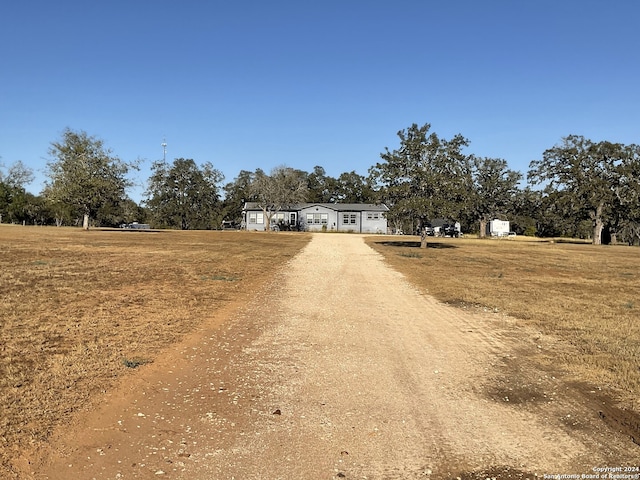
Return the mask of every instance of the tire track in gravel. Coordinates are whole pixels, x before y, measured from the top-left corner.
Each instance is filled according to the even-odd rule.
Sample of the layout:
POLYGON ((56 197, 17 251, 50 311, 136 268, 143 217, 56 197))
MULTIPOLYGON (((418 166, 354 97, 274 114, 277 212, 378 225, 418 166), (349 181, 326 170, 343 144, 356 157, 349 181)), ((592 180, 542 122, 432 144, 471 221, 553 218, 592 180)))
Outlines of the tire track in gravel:
MULTIPOLYGON (((275 275, 273 281, 258 292, 219 329, 211 330, 182 348, 181 353, 150 368, 139 385, 88 418, 81 428, 64 438, 36 478, 114 478, 236 479, 423 478, 472 478, 473 472, 511 471, 516 479, 554 473, 589 473, 594 466, 630 464, 638 456, 637 447, 602 424, 576 431, 564 423, 566 411, 587 418, 591 415, 569 391, 543 404, 513 403, 490 396, 494 383, 532 344, 498 322, 494 316, 471 313, 439 303, 415 290, 357 235, 316 234, 304 250, 275 275)), ((558 380, 527 365, 514 381, 543 390, 558 390, 558 380)))

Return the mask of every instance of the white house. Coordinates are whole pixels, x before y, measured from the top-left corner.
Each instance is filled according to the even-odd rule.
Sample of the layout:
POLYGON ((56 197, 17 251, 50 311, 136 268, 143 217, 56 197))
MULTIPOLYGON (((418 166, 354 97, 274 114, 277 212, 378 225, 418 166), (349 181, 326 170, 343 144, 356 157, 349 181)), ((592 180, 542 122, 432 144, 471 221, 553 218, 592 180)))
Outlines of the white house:
MULTIPOLYGON (((387 233, 387 223, 386 214, 388 207, 383 204, 354 204, 310 203, 300 203, 287 206, 272 216, 271 223, 271 229, 287 229, 307 231, 324 231, 366 233, 387 233)), ((243 227, 248 230, 264 231, 265 227, 264 223, 265 219, 262 209, 254 202, 246 202, 243 211, 243 227)))

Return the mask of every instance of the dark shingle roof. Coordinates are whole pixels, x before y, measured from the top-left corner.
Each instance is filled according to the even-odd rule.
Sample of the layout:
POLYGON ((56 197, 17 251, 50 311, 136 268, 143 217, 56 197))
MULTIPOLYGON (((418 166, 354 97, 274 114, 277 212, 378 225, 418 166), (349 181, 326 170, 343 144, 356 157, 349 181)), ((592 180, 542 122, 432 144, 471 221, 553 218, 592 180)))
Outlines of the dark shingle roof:
MULTIPOLYGON (((363 204, 329 203, 298 203, 296 204, 292 204, 282 208, 283 211, 296 211, 315 206, 320 206, 337 211, 362 211, 385 212, 389 210, 387 206, 383 204, 363 204)), ((259 210, 260 208, 256 202, 246 202, 244 209, 247 210, 259 210)))

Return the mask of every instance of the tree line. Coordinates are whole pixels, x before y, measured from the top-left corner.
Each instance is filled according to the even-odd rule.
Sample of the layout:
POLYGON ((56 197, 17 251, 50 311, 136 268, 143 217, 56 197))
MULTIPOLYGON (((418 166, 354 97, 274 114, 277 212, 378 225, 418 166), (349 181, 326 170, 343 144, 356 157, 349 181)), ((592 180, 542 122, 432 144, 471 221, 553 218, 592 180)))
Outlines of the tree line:
POLYGON ((196 229, 219 229, 224 220, 240 224, 244 202, 257 202, 269 218, 288 203, 303 202, 334 203, 384 203, 389 207, 388 222, 393 231, 418 232, 436 218, 445 218, 461 222, 463 232, 484 234, 487 222, 496 218, 509 220, 514 231, 521 235, 588 238, 595 244, 614 242, 640 243, 640 147, 605 141, 594 142, 581 136, 569 135, 531 162, 526 177, 530 186, 522 187, 523 173, 509 168, 506 160, 468 154, 469 141, 459 133, 448 140, 432 132, 430 124, 414 125, 397 132, 398 144, 394 149, 385 148, 378 161, 364 176, 352 171, 332 177, 319 165, 309 172, 285 166, 276 167, 271 172, 241 170, 231 182, 225 183, 223 174, 209 162, 198 164, 194 159, 176 158, 173 162, 159 161, 153 163, 143 200, 139 205, 126 195, 132 184, 127 175, 139 166, 134 162, 123 162, 98 138, 68 129, 50 145, 45 187, 38 196, 27 192, 24 187, 33 180, 33 172, 20 161, 0 169, 0 222, 48 225, 116 226, 133 222, 148 223, 157 228, 196 229))

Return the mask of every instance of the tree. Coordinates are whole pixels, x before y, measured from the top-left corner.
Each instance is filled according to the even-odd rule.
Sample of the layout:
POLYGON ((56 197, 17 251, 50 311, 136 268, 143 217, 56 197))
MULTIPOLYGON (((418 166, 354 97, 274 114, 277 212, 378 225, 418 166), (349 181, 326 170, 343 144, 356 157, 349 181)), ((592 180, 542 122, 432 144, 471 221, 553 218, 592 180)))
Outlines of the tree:
POLYGON ((540 192, 535 212, 536 224, 536 232, 539 237, 564 237, 591 238, 592 232, 590 228, 588 232, 584 232, 584 217, 581 211, 581 206, 577 205, 573 196, 563 191, 550 191, 546 192, 540 192))
POLYGON ((24 165, 22 161, 18 160, 8 167, 7 172, 4 176, 0 169, 0 181, 14 189, 24 189, 26 185, 32 182, 34 178, 33 170, 30 168, 24 165))
POLYGON ((626 146, 622 144, 605 141, 596 143, 581 136, 572 135, 564 138, 561 144, 545 151, 542 160, 535 160, 530 163, 528 178, 532 184, 547 183, 545 191, 548 195, 558 192, 563 193, 563 199, 579 219, 589 219, 592 223, 592 244, 602 244, 602 233, 606 223, 616 220, 616 209, 633 197, 638 188, 636 173, 640 155, 640 148, 635 145, 626 146))
POLYGON ((219 194, 219 184, 224 178, 221 172, 213 167, 212 163, 206 162, 200 169, 192 159, 176 158, 171 166, 163 161, 155 162, 152 166, 152 174, 146 194, 145 204, 150 210, 155 222, 161 226, 185 230, 194 229, 209 229, 218 227, 222 220, 222 212, 219 194))
POLYGON ((640 236, 640 147, 636 145, 625 146, 625 152, 624 161, 619 164, 618 171, 618 185, 614 188, 615 198, 615 204, 610 224, 611 243, 616 243, 618 232, 621 236, 621 239, 630 244, 634 244, 640 236))
MULTIPOLYGON (((472 185, 469 157, 462 153, 462 149, 468 145, 468 141, 460 135, 456 135, 450 140, 441 139, 434 133, 429 134, 430 124, 419 127, 414 123, 409 129, 399 131, 400 147, 392 151, 387 148, 381 155, 382 161, 370 169, 370 176, 381 187, 382 198, 390 209, 389 219, 394 222, 418 219, 422 231, 430 219, 438 218, 457 218, 465 210, 472 185)), ((426 240, 424 236, 421 247, 426 247, 426 240)))
POLYGON ((10 220, 24 223, 44 225, 51 222, 51 217, 45 201, 41 196, 36 196, 24 190, 20 190, 18 194, 14 198, 9 214, 10 220))
POLYGON ((308 175, 307 180, 308 191, 307 200, 308 202, 317 203, 334 203, 337 201, 336 196, 337 183, 336 179, 327 175, 325 169, 320 166, 315 166, 312 172, 308 175))
POLYGON ((9 209, 12 202, 12 192, 8 185, 1 181, 0 182, 0 223, 2 223, 3 217, 7 215, 9 209))
POLYGON ((223 203, 223 215, 224 219, 234 222, 239 225, 242 221, 242 215, 244 203, 255 200, 251 191, 251 185, 257 175, 250 171, 245 170, 241 170, 236 178, 232 182, 228 183, 224 186, 224 191, 225 197, 223 203))
POLYGON ((536 236, 539 232, 539 228, 538 220, 542 202, 542 193, 538 190, 533 190, 527 186, 526 188, 516 191, 513 199, 512 212, 510 216, 511 228, 519 235, 536 236))
POLYGON ((502 159, 472 157, 474 188, 471 208, 474 216, 479 223, 480 237, 484 237, 486 233, 486 223, 492 219, 505 214, 512 208, 515 195, 518 189, 518 184, 522 177, 521 173, 509 169, 506 161, 502 159))
POLYGON ((373 203, 375 195, 373 188, 367 178, 358 174, 354 171, 342 173, 335 182, 336 186, 336 201, 343 203, 373 203))
POLYGON ((117 227, 123 224, 127 224, 135 222, 144 223, 146 215, 144 209, 136 204, 131 198, 125 198, 116 204, 110 203, 103 205, 97 212, 95 218, 97 224, 105 226, 117 227))
POLYGON ((141 223, 147 223, 147 211, 140 205, 131 199, 125 199, 121 204, 120 214, 120 218, 122 221, 122 223, 129 224, 136 222, 141 223))
POLYGON ((59 227, 67 224, 71 225, 74 219, 74 208, 71 206, 53 197, 49 192, 50 187, 46 185, 41 194, 42 198, 44 199, 45 207, 49 214, 53 219, 55 225, 59 227))
POLYGON ((303 172, 284 166, 280 166, 273 169, 269 176, 260 170, 256 171, 255 178, 251 185, 251 193, 264 213, 265 231, 270 231, 271 220, 275 214, 288 205, 305 201, 308 193, 307 180, 303 172))
POLYGON ((49 152, 53 159, 48 164, 48 175, 49 179, 43 192, 50 202, 70 205, 78 215, 83 216, 83 229, 89 229, 89 218, 94 218, 98 211, 108 205, 116 205, 126 198, 125 191, 132 183, 125 177, 130 169, 136 166, 124 162, 112 154, 111 150, 106 148, 103 141, 88 135, 85 131, 75 132, 67 128, 63 133, 61 141, 52 142, 49 152))
POLYGON ((21 161, 17 161, 8 167, 4 175, 0 164, 0 224, 4 217, 8 217, 11 222, 24 220, 24 216, 22 213, 25 209, 27 202, 27 198, 31 198, 34 196, 27 197, 28 195, 25 189, 25 185, 33 181, 33 171, 24 165, 21 161))

